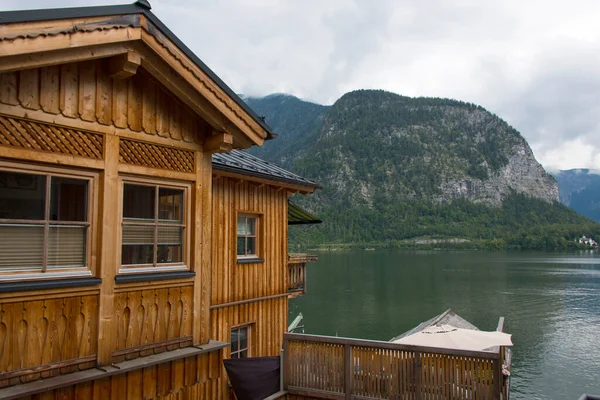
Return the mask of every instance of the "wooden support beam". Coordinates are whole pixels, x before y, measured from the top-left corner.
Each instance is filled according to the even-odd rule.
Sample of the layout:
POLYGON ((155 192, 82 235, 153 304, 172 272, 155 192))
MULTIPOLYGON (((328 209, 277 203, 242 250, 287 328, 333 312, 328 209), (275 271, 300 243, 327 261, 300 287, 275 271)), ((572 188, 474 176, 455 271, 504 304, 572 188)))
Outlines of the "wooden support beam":
POLYGON ((118 214, 119 196, 118 170, 119 158, 119 136, 106 135, 105 140, 105 168, 101 176, 101 187, 99 208, 102 212, 99 219, 101 223, 101 239, 98 248, 103 250, 99 252, 100 260, 100 271, 99 276, 102 280, 99 302, 99 320, 98 365, 109 365, 111 361, 111 356, 116 347, 115 341, 117 320, 114 311, 114 277, 116 273, 116 266, 120 261, 117 257, 119 244, 116 233, 120 228, 118 214))
POLYGON ((265 183, 263 182, 251 181, 247 182, 252 186, 256 188, 261 188, 265 186, 265 183))
POLYGON ((128 51, 127 53, 123 54, 113 57, 109 60, 109 75, 114 79, 126 79, 136 74, 138 69, 141 64, 141 55, 134 51, 128 51))
POLYGON ((2 57, 0 59, 0 72, 8 72, 25 69, 44 67, 49 66, 102 58, 125 54, 128 50, 125 44, 109 44, 105 45, 92 46, 75 49, 67 49, 30 54, 26 54, 2 57))
POLYGON ((24 54, 32 54, 46 52, 68 48, 72 49, 97 45, 101 44, 120 43, 130 42, 141 39, 141 28, 135 28, 130 27, 126 28, 105 30, 100 30, 89 32, 79 32, 68 34, 61 34, 53 36, 42 36, 20 38, 16 40, 0 40, 0 57, 24 54))
POLYGON ((193 253, 193 267, 196 274, 194 285, 194 304, 193 308, 194 322, 193 335, 195 344, 202 344, 208 342, 210 335, 210 293, 212 257, 211 246, 212 195, 212 159, 210 154, 197 151, 195 163, 196 181, 194 185, 194 203, 193 216, 195 228, 193 238, 194 242, 193 253))
POLYGON ((205 152, 210 153, 215 153, 228 152, 233 149, 233 135, 225 132, 221 132, 205 138, 203 144, 203 148, 205 152))

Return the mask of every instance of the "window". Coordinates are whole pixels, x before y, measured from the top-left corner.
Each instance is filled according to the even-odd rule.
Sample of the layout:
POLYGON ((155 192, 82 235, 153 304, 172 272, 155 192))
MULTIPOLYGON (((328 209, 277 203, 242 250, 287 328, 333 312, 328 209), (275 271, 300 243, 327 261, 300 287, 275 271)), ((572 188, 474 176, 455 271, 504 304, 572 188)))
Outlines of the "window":
POLYGON ((237 254, 238 258, 258 258, 257 244, 257 230, 258 220, 257 216, 245 215, 238 215, 237 224, 237 254))
POLYGON ((35 277, 45 273, 46 278, 62 271, 72 275, 82 274, 88 276, 92 273, 88 269, 88 245, 91 239, 90 220, 91 177, 72 176, 56 173, 31 172, 24 170, 16 170, 0 169, 0 255, 0 273, 28 273, 35 277))
POLYGON ((250 331, 249 326, 244 326, 242 327, 238 327, 231 330, 231 336, 230 340, 231 346, 231 358, 249 358, 249 352, 250 348, 249 335, 250 331))
POLYGON ((186 268, 184 264, 184 239, 185 223, 184 200, 187 192, 186 188, 167 187, 160 185, 149 185, 134 183, 124 183, 123 189, 121 265, 126 268, 131 267, 163 267, 167 269, 177 269, 186 268))

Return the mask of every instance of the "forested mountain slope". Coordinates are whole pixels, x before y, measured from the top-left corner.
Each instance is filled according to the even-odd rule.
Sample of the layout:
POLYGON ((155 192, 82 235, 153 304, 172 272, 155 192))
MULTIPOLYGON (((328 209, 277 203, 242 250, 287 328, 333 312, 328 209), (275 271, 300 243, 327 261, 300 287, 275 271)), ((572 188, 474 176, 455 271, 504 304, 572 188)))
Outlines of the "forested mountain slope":
POLYGON ((243 98, 247 104, 259 115, 264 116, 266 120, 272 127, 276 128, 275 132, 279 135, 277 139, 265 142, 262 147, 254 147, 248 150, 253 155, 289 168, 293 164, 293 160, 302 152, 311 141, 310 134, 314 135, 323 123, 323 119, 329 107, 304 101, 292 96, 284 94, 273 94, 262 98, 250 97, 243 98))
POLYGON ((315 108, 313 104, 287 98, 274 103, 271 95, 267 97, 270 108, 257 108, 256 99, 248 103, 280 134, 276 150, 270 151, 266 148, 260 156, 284 166, 323 185, 323 189, 311 196, 304 196, 297 200, 321 217, 325 224, 290 234, 293 242, 307 245, 339 243, 375 246, 451 245, 455 247, 480 247, 565 248, 574 246, 574 240, 583 234, 596 235, 599 226, 558 203, 558 185, 535 159, 525 139, 503 120, 479 106, 454 100, 433 98, 411 98, 377 90, 361 90, 345 94, 329 108, 315 108), (301 119, 301 124, 290 123, 293 115, 301 119), (309 105, 315 117, 310 121, 309 105))

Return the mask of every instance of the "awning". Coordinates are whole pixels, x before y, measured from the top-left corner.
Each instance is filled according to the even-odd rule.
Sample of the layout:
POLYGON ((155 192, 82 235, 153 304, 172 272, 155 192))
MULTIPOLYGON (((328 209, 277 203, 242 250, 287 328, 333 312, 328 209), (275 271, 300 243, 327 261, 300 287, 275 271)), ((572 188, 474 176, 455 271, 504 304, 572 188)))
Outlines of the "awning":
POLYGON ((302 208, 288 201, 288 225, 305 224, 313 224, 322 223, 322 221, 302 208))
POLYGON ((490 332, 475 330, 458 328, 447 325, 441 326, 433 326, 426 328, 421 331, 394 341, 396 343, 408 345, 476 351, 482 351, 489 348, 497 346, 512 346, 511 335, 501 332, 490 332))

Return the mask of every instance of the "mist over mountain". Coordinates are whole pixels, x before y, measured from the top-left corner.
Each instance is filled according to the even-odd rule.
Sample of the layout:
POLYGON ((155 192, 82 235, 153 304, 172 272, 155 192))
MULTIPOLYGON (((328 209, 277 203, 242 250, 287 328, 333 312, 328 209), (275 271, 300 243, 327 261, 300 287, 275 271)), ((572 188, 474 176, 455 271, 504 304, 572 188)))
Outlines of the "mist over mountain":
POLYGON ((561 202, 581 214, 600 223, 600 171, 596 172, 585 169, 572 169, 557 172, 554 175, 559 185, 559 197, 561 202))

